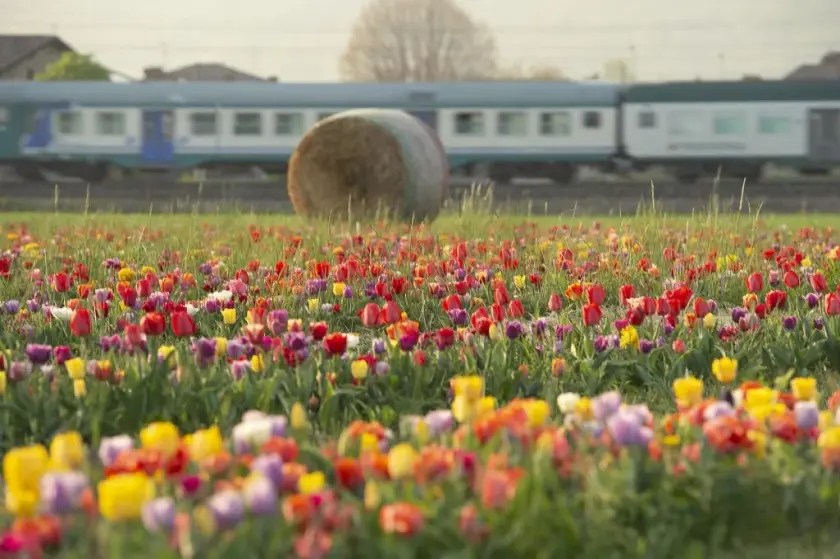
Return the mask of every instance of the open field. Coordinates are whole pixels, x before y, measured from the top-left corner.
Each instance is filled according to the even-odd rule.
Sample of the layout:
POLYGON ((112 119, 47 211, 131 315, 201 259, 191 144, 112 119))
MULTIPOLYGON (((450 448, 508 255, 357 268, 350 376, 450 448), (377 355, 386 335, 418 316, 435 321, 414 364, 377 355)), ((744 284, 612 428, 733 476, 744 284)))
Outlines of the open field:
MULTIPOLYGON (((650 204, 653 199, 659 212, 689 214, 706 211, 714 199, 719 210, 727 212, 762 208, 766 212, 790 214, 805 213, 840 213, 840 184, 836 178, 824 177, 820 179, 783 178, 769 179, 757 184, 745 184, 737 179, 703 180, 690 186, 666 180, 582 180, 565 186, 535 181, 493 185, 490 189, 486 183, 452 180, 446 207, 454 211, 468 207, 468 214, 477 211, 530 215, 620 215, 635 214, 640 205, 650 204)), ((293 210, 283 182, 260 182, 238 183, 211 181, 203 183, 180 183, 156 179, 135 179, 98 184, 0 183, 0 211, 159 213, 222 213, 292 214, 293 210)))
POLYGON ((0 423, 5 510, 0 517, 0 557, 217 557, 624 558, 837 557, 840 513, 840 252, 835 215, 772 215, 747 205, 741 215, 715 211, 675 217, 649 206, 627 216, 514 216, 493 214, 477 198, 427 227, 382 223, 312 223, 294 217, 228 213, 208 215, 5 213, 0 238, 0 423))

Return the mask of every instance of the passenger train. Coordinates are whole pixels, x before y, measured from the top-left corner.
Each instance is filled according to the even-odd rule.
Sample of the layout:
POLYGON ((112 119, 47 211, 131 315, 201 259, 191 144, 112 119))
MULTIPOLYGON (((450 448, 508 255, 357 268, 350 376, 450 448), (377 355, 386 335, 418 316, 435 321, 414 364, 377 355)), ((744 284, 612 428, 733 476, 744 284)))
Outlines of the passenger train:
POLYGON ((97 183, 116 174, 177 173, 192 169, 230 170, 257 167, 268 173, 284 173, 297 142, 310 127, 330 114, 347 109, 369 107, 403 109, 437 130, 453 169, 470 173, 482 165, 497 182, 517 177, 544 177, 564 184, 574 180, 579 168, 590 167, 609 173, 659 166, 687 184, 716 171, 757 181, 767 164, 792 168, 803 174, 825 174, 840 163, 840 80, 812 82, 775 81, 655 83, 624 85, 586 82, 342 83, 328 84, 151 82, 133 83, 85 82, 0 82, 0 166, 12 167, 25 180, 40 180, 49 172, 97 183))

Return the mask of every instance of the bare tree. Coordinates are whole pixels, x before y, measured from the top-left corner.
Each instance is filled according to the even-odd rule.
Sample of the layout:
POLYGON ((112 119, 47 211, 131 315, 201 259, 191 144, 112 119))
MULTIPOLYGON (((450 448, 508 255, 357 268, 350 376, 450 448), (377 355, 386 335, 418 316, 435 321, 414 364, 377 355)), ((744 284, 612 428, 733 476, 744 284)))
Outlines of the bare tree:
POLYGON ((473 20, 454 0, 372 0, 361 12, 353 27, 350 39, 340 62, 340 71, 344 78, 353 81, 418 82, 425 81, 450 81, 492 79, 496 72, 496 47, 494 37, 486 26, 473 20))
POLYGON ((506 69, 500 70, 497 74, 496 79, 500 80, 519 81, 569 81, 569 79, 558 67, 551 65, 534 65, 527 67, 520 63, 506 69))

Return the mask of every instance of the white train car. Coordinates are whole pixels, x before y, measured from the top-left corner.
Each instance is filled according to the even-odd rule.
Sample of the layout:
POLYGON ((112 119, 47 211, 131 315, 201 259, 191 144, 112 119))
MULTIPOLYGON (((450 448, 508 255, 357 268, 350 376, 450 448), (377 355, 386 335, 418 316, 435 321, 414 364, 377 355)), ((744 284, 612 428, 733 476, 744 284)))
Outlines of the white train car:
POLYGON ((823 174, 840 164, 840 80, 808 82, 778 81, 666 83, 631 86, 625 91, 622 104, 622 122, 624 147, 628 156, 639 166, 662 165, 683 181, 690 183, 705 175, 714 175, 720 167, 722 174, 759 181, 766 163, 793 168, 804 174, 823 174))
POLYGON ((620 86, 588 83, 548 82, 510 82, 391 84, 174 83, 170 82, 142 83, 56 82, 0 85, 0 105, 14 114, 17 125, 0 144, 0 159, 19 169, 59 172, 92 180, 102 180, 112 168, 136 171, 178 171, 188 169, 237 169, 258 167, 268 172, 285 172, 289 158, 303 134, 320 119, 341 110, 368 107, 402 109, 412 113, 438 132, 453 168, 469 171, 480 165, 489 166, 493 179, 508 180, 513 176, 541 176, 567 183, 581 166, 611 167, 618 144, 620 86))

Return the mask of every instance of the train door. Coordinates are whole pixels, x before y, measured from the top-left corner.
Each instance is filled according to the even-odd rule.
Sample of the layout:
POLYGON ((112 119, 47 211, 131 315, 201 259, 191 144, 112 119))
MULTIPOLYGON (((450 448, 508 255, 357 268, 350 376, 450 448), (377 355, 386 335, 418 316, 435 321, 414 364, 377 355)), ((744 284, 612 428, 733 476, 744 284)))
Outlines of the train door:
POLYGON ((36 152, 46 149, 52 143, 52 119, 53 111, 50 109, 31 109, 26 111, 24 132, 21 138, 21 149, 28 152, 36 152))
POLYGON ((840 109, 812 109, 809 113, 809 154, 811 159, 819 162, 834 163, 840 163, 840 109))
POLYGON ((174 116, 172 110, 148 110, 143 112, 143 127, 142 148, 141 152, 143 160, 151 164, 163 165, 171 163, 174 159, 174 147, 173 143, 174 129, 174 116))
POLYGON ((438 115, 437 111, 432 110, 430 111, 409 111, 413 116, 437 132, 437 119, 438 115))

